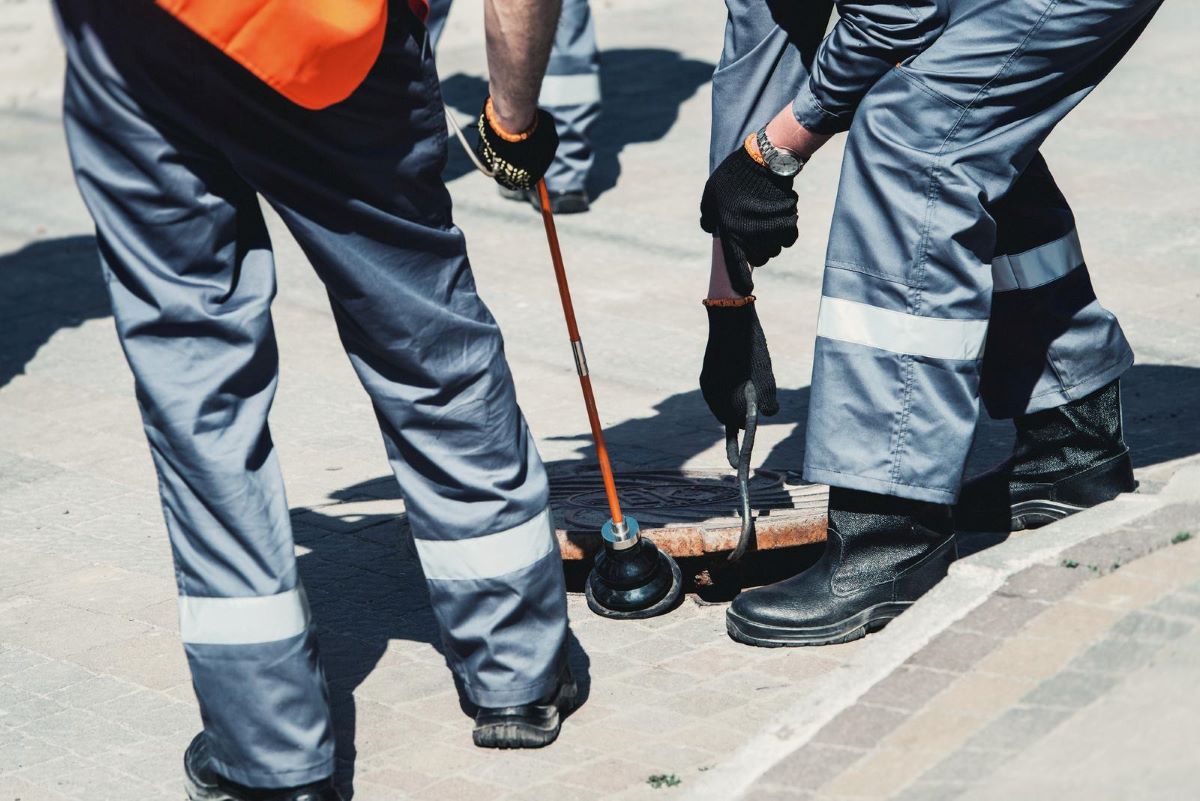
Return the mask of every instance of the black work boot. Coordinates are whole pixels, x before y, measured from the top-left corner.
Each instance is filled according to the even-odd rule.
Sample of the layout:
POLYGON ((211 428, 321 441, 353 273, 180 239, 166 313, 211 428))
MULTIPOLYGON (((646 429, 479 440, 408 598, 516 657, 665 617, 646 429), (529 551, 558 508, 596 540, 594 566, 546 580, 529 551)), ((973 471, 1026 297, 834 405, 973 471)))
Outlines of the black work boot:
POLYGON ((950 507, 835 487, 830 489, 828 535, 825 552, 815 565, 790 579, 741 593, 732 603, 727 613, 727 632, 738 642, 767 647, 837 644, 857 639, 886 625, 942 579, 957 555, 950 507))
POLYGON ((956 528, 965 531, 1014 531, 1037 528, 1136 489, 1130 454, 1123 440, 1119 383, 1118 379, 1089 395, 1058 407, 1015 418, 1017 437, 1013 455, 997 468, 965 484, 955 509, 956 528))
POLYGON ((553 742, 559 734, 562 718, 575 708, 578 692, 577 685, 568 667, 564 666, 558 685, 543 698, 528 704, 498 708, 479 708, 476 714, 473 738, 476 747, 509 749, 516 748, 541 748, 553 742))
POLYGON ((235 783, 217 774, 213 768, 205 735, 202 731, 192 741, 184 755, 185 789, 190 801, 342 801, 341 795, 336 791, 330 777, 318 782, 290 788, 250 788, 235 783))

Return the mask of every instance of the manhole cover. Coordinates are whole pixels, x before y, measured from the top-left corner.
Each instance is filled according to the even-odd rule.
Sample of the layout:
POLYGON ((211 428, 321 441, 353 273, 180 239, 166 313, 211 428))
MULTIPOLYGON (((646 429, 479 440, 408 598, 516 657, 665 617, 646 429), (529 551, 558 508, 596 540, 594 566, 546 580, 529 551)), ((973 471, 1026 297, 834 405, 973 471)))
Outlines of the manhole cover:
MULTIPOLYGON (((730 471, 714 470, 624 471, 615 474, 623 511, 639 520, 644 535, 673 556, 695 556, 732 550, 740 534, 739 499, 736 480, 730 471)), ((805 544, 824 540, 828 487, 803 483, 796 473, 760 470, 751 479, 751 501, 756 515, 757 547, 762 550, 805 544)), ((551 504, 564 560, 583 559, 600 547, 599 529, 610 516, 599 472, 593 468, 578 468, 551 474, 551 504)))

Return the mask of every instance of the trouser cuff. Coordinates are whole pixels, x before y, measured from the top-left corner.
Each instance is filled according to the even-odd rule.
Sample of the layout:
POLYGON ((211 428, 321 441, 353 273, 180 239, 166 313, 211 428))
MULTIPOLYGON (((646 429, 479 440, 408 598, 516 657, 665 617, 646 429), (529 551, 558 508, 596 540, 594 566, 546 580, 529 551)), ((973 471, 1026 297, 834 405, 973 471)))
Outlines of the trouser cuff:
POLYGON ((1095 373, 1084 380, 1063 388, 1036 396, 1030 399, 1024 410, 1016 412, 1014 416, 1031 414, 1061 406, 1084 397, 1107 385, 1121 376, 1134 364, 1135 358, 1131 349, 1126 348, 1122 357, 1108 368, 1095 373))
POLYGON ((496 689, 486 690, 463 683, 463 690, 468 700, 479 707, 496 708, 529 704, 547 696, 556 688, 562 674, 561 660, 549 676, 535 683, 506 689, 496 689))
POLYGON ((803 471, 804 480, 815 483, 823 483, 832 486, 915 500, 948 505, 956 503, 958 489, 935 488, 898 483, 893 481, 844 473, 829 469, 806 466, 803 471))
POLYGON ((238 784, 253 788, 278 788, 293 787, 322 781, 332 776, 334 772, 334 761, 331 757, 310 767, 281 771, 249 770, 230 765, 213 756, 210 760, 214 770, 223 777, 238 784))

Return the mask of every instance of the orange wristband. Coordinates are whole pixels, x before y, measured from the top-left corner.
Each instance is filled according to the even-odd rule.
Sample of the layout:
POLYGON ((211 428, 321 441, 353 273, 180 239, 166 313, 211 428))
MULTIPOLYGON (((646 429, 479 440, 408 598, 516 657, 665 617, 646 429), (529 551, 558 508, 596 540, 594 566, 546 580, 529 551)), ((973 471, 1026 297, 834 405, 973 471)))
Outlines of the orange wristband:
POLYGON ((755 162, 764 167, 768 166, 759 149, 757 143, 757 132, 749 134, 744 143, 744 148, 755 162))
POLYGON ((505 141, 512 142, 520 142, 529 138, 536 130, 538 119, 535 113, 533 123, 529 129, 523 132, 514 134, 508 131, 500 125, 495 115, 492 98, 489 96, 485 102, 484 113, 488 122, 496 134, 505 141))
POLYGON ((727 298, 705 299, 701 301, 702 305, 711 308, 737 308, 752 304, 757 298, 752 295, 739 298, 727 298))

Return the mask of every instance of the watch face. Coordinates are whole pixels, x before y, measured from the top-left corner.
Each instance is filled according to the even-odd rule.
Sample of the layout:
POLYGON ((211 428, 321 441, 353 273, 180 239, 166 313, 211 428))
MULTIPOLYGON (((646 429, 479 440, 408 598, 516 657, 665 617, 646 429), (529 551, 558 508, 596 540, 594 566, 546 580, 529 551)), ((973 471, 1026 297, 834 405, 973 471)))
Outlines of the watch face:
POLYGON ((782 176, 788 177, 796 175, 800 171, 802 164, 798 158, 789 153, 777 149, 769 163, 769 168, 775 173, 782 176))

